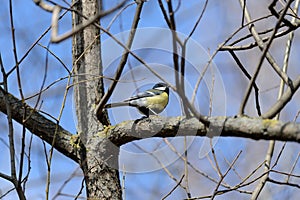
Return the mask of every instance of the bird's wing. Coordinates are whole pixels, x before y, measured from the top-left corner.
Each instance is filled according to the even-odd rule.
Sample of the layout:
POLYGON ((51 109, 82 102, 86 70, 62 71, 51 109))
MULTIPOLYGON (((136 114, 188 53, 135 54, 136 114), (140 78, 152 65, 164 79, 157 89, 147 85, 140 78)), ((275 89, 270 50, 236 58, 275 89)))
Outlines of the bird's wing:
POLYGON ((133 96, 125 100, 124 101, 124 102, 128 102, 134 100, 146 97, 151 97, 151 96, 159 94, 160 93, 155 90, 151 90, 153 89, 149 90, 139 93, 135 96, 133 96))
POLYGON ((146 100, 143 98, 148 97, 150 97, 158 93, 154 90, 147 90, 147 91, 139 93, 135 96, 131 97, 127 99, 122 102, 113 103, 107 104, 103 107, 108 108, 109 108, 125 106, 132 106, 136 107, 141 106, 145 106, 146 104, 146 100))

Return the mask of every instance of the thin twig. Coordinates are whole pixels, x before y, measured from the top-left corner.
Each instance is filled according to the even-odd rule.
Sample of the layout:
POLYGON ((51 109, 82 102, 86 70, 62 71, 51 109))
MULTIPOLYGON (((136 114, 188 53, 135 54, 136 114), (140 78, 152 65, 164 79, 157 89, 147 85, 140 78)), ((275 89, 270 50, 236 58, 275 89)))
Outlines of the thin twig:
POLYGON ((284 143, 281 148, 281 150, 280 150, 276 159, 273 165, 272 164, 272 169, 277 165, 282 154, 284 149, 285 149, 285 147, 287 143, 288 142, 284 142, 284 143))
MULTIPOLYGON (((217 184, 218 182, 217 180, 213 178, 196 168, 193 164, 189 162, 190 161, 179 152, 176 149, 169 141, 167 138, 163 138, 164 141, 174 153, 176 153, 177 156, 197 173, 211 181, 217 184)), ((222 181, 221 185, 226 188, 229 189, 232 187, 222 181)), ((248 193, 245 191, 239 190, 237 189, 238 192, 243 193, 248 193)))
MULTIPOLYGON (((283 72, 287 72, 288 63, 291 49, 292 42, 294 37, 294 32, 291 32, 289 35, 289 37, 286 44, 286 49, 284 59, 283 68, 283 72)), ((279 92, 278 100, 279 100, 283 97, 284 93, 284 84, 282 78, 281 81, 280 85, 281 85, 279 92)), ((297 13, 299 5, 299 0, 297 0, 295 3, 293 11, 294 15, 297 15, 297 13)), ((292 24, 295 24, 297 20, 296 16, 292 18, 292 24)), ((274 1, 270 6, 269 9, 274 3, 277 4, 274 1)), ((291 84, 294 85, 296 84, 291 84)))
POLYGON ((258 184, 253 192, 252 197, 251 195, 251 200, 256 200, 258 197, 260 193, 264 187, 266 183, 269 176, 269 171, 272 158, 274 150, 275 145, 275 141, 273 140, 269 142, 269 145, 267 153, 265 159, 264 175, 260 178, 259 184, 258 184))
MULTIPOLYGON (((7 94, 8 92, 8 83, 7 78, 8 78, 3 65, 1 54, 0 55, 0 66, 3 78, 4 91, 5 91, 4 99, 6 107, 7 120, 8 124, 8 135, 9 139, 10 165, 11 174, 9 179, 6 180, 11 180, 11 182, 14 186, 17 192, 18 196, 21 200, 25 200, 25 194, 23 193, 22 188, 17 179, 16 171, 15 154, 14 135, 14 131, 12 119, 12 112, 8 98, 7 94)), ((9 176, 2 176, 7 178, 9 176)))
MULTIPOLYGON (((230 53, 237 64, 238 66, 244 74, 249 80, 251 80, 251 76, 248 72, 247 70, 243 65, 239 59, 236 55, 233 50, 229 50, 229 54, 230 53)), ((261 112, 259 100, 259 89, 255 81, 253 84, 255 95, 256 109, 259 117, 260 115, 261 117, 261 112)))
MULTIPOLYGON (((165 1, 167 2, 168 12, 169 16, 168 16, 170 24, 168 24, 172 35, 172 47, 173 61, 174 69, 175 83, 176 89, 180 96, 184 95, 181 85, 179 77, 179 61, 178 50, 177 42, 179 41, 178 36, 176 32, 176 29, 175 14, 173 10, 172 1, 170 0, 165 1)), ((185 107, 185 103, 183 102, 184 107, 185 107)), ((185 108, 184 110, 186 110, 185 108)), ((184 72, 184 69, 183 70, 184 72)))
MULTIPOLYGON (((256 200, 264 187, 266 182, 273 180, 269 178, 269 173, 266 173, 261 179, 259 183, 255 189, 251 197, 252 200, 256 200)), ((264 171, 266 172, 269 171, 271 161, 275 146, 275 142, 273 139, 269 144, 269 148, 265 159, 266 161, 265 167, 264 171)), ((293 38, 293 32, 292 32, 287 42, 286 47, 286 51, 284 60, 283 69, 282 68, 283 73, 287 73, 287 70, 289 57, 291 45, 293 38)), ((278 98, 279 100, 282 96, 284 92, 284 85, 285 81, 281 78, 280 86, 278 94, 278 98)), ((289 1, 286 6, 278 21, 280 22, 284 17, 284 13, 288 11, 287 10, 292 2, 293 1, 289 1)), ((273 167, 276 166, 278 160, 285 146, 284 144, 281 150, 273 167)), ((266 53, 266 49, 271 42, 272 36, 276 35, 274 33, 270 38, 270 39, 267 45, 264 50, 266 53)), ((297 12, 299 3, 296 3, 295 5, 295 9, 297 12)), ((275 117, 276 120, 278 120, 280 116, 279 112, 275 117)))
POLYGON ((121 16, 121 15, 126 9, 135 4, 135 2, 133 2, 125 6, 121 9, 120 8, 120 12, 119 10, 118 12, 113 18, 109 24, 108 23, 107 30, 109 31, 116 19, 120 16, 121 16))
POLYGON ((116 6, 106 11, 101 12, 94 16, 90 19, 87 21, 83 22, 83 23, 78 25, 70 31, 65 33, 61 35, 58 35, 58 22, 59 14, 61 10, 61 7, 56 5, 56 6, 53 7, 52 12, 52 25, 51 42, 56 43, 62 42, 62 41, 67 39, 71 37, 84 29, 88 26, 92 24, 96 21, 100 19, 100 18, 108 15, 112 13, 121 8, 125 4, 127 0, 124 0, 116 6))
POLYGON ((133 19, 132 25, 131 27, 130 34, 129 34, 126 46, 127 47, 124 51, 118 67, 115 74, 114 79, 114 80, 111 84, 106 93, 104 94, 96 108, 96 116, 99 118, 97 119, 101 119, 101 116, 102 110, 110 97, 112 94, 118 82, 117 81, 119 80, 127 62, 129 51, 126 49, 130 49, 132 45, 138 25, 140 18, 141 13, 144 2, 142 1, 138 1, 137 4, 135 15, 133 19))
POLYGON ((121 187, 123 199, 126 200, 126 185, 125 187, 126 179, 126 170, 124 165, 123 164, 122 170, 122 174, 121 187))
MULTIPOLYGON (((288 176, 296 178, 300 178, 300 175, 293 174, 289 172, 290 173, 285 172, 272 169, 269 171, 275 173, 288 176)), ((297 159, 299 159, 299 155, 298 154, 297 159)))
POLYGON ((242 152, 243 151, 240 151, 230 165, 225 173, 221 176, 219 181, 214 191, 212 197, 211 195, 211 200, 213 200, 216 195, 218 191, 219 186, 220 188, 221 183, 232 168, 233 167, 235 163, 238 159, 242 152))
MULTIPOLYGON (((186 49, 188 42, 194 33, 200 22, 206 10, 208 4, 208 0, 206 0, 202 10, 200 14, 191 31, 188 36, 184 41, 182 47, 181 64, 181 82, 180 80, 181 86, 181 90, 184 95, 185 93, 185 79, 184 81, 185 74, 185 63, 186 65, 185 59, 186 49)), ((190 114, 188 110, 186 105, 185 104, 183 105, 185 113, 188 118, 190 117, 190 114)), ((191 101, 191 104, 193 104, 193 101, 191 101)))
MULTIPOLYGON (((46 34, 51 30, 51 26, 49 26, 36 40, 28 49, 18 62, 18 64, 19 66, 32 50, 39 42, 42 38, 43 39, 46 34)), ((12 69, 8 71, 7 75, 9 75, 15 70, 17 66, 15 65, 12 69)), ((58 18, 60 19, 68 13, 68 11, 66 11, 58 18)))
MULTIPOLYGON (((22 144, 20 158, 19 175, 19 179, 17 177, 16 172, 15 156, 14 135, 12 120, 11 116, 7 115, 8 118, 9 128, 10 155, 11 163, 11 175, 14 180, 14 182, 13 183, 16 189, 18 194, 21 199, 25 197, 21 185, 22 181, 23 165, 24 158, 25 140, 25 136, 26 130, 24 125, 23 123, 22 130, 22 144), (16 182, 17 178, 19 180, 17 182, 16 184, 16 182)), ((21 78, 19 65, 18 62, 18 57, 16 43, 16 39, 14 23, 13 12, 12 0, 10 0, 9 3, 10 23, 11 27, 11 31, 13 46, 13 52, 16 69, 18 88, 23 103, 24 101, 24 94, 23 94, 21 78)), ((6 85, 6 90, 8 93, 8 87, 7 80, 8 76, 5 74, 3 74, 4 84, 5 87, 6 85)), ((3 67, 2 64, 2 60, 1 63, 1 67, 3 67)), ((7 106, 9 106, 8 102, 7 101, 7 106)))
POLYGON ((185 177, 185 186, 186 184, 185 190, 187 194, 187 197, 190 198, 191 198, 191 195, 189 187, 189 173, 187 161, 188 160, 188 156, 187 141, 187 137, 184 137, 184 157, 185 157, 184 161, 185 175, 184 173, 185 177))
MULTIPOLYGON (((219 51, 221 51, 224 46, 239 32, 245 27, 239 27, 236 31, 229 36, 225 41, 221 43, 211 56, 207 63, 204 67, 201 74, 198 79, 195 85, 192 96, 191 100, 191 104, 194 104, 196 97, 199 86, 206 72, 212 61, 219 51)), ((261 19, 258 19, 251 21, 243 26, 247 26, 261 19)))
POLYGON ((14 24, 12 5, 12 0, 9 1, 10 18, 11 30, 13 46, 13 50, 14 58, 16 66, 17 80, 19 92, 22 100, 23 102, 24 97, 22 87, 20 72, 19 68, 17 52, 16 41, 15 31, 14 24))
MULTIPOLYGON (((71 180, 75 177, 77 172, 79 169, 79 167, 76 167, 75 171, 74 169, 73 171, 69 177, 64 181, 56 193, 52 198, 54 200, 59 197, 62 193, 63 190, 71 180)), ((74 191, 75 190, 71 191, 74 192, 74 191)))
MULTIPOLYGON (((264 45, 256 30, 255 29, 254 24, 251 24, 249 27, 250 32, 252 33, 253 37, 258 44, 259 48, 262 50, 262 54, 258 64, 254 73, 247 88, 243 99, 240 107, 239 114, 244 114, 244 110, 248 100, 254 83, 260 71, 260 70, 265 57, 266 57, 270 64, 277 73, 285 83, 292 87, 291 81, 287 75, 285 74, 287 73, 282 72, 279 66, 278 66, 273 58, 268 51, 271 45, 275 35, 280 26, 280 22, 281 23, 284 16, 287 11, 289 6, 292 2, 292 0, 290 0, 287 4, 285 8, 275 26, 271 36, 268 41, 268 42, 265 47, 264 45)), ((245 7, 245 15, 247 22, 251 21, 251 18, 249 13, 247 7, 245 7)), ((239 0, 242 7, 244 7, 244 3, 243 0, 239 0)))
POLYGON ((163 2, 162 4, 162 0, 158 0, 159 6, 161 10, 165 20, 169 28, 171 27, 171 23, 166 10, 164 7, 163 2))
POLYGON ((286 185, 300 189, 300 185, 299 184, 291 183, 283 182, 272 179, 269 177, 268 177, 267 181, 273 183, 280 185, 286 185))
POLYGON ((286 182, 289 182, 290 176, 291 178, 292 173, 294 170, 296 166, 296 165, 298 162, 300 155, 300 153, 298 153, 297 158, 296 158, 294 163, 291 169, 289 174, 288 175, 286 179, 286 182))
POLYGON ((172 189, 173 190, 171 190, 161 199, 164 200, 174 192, 176 188, 180 185, 182 181, 185 176, 184 174, 183 174, 178 182, 172 189))
POLYGON ((59 62, 68 73, 69 75, 71 73, 67 66, 65 64, 61 59, 61 58, 58 57, 55 53, 50 50, 50 48, 43 45, 39 43, 38 44, 39 46, 45 49, 59 62))
POLYGON ((281 98, 276 101, 277 102, 273 104, 269 110, 262 114, 261 118, 272 118, 278 114, 292 98, 295 93, 300 86, 300 76, 298 76, 292 83, 293 89, 290 87, 288 87, 284 93, 281 97, 281 98))
POLYGON ((152 152, 150 152, 146 150, 142 147, 141 146, 136 144, 137 143, 134 143, 132 144, 136 147, 140 150, 146 153, 147 153, 155 159, 156 161, 167 174, 177 185, 179 182, 179 186, 183 188, 184 189, 185 189, 185 185, 184 187, 179 180, 174 176, 173 175, 172 173, 159 158, 160 157, 158 157, 152 152))
POLYGON ((214 161, 217 172, 220 178, 221 176, 222 178, 222 173, 218 163, 217 157, 213 146, 212 141, 214 139, 210 138, 210 145, 211 151, 214 161))

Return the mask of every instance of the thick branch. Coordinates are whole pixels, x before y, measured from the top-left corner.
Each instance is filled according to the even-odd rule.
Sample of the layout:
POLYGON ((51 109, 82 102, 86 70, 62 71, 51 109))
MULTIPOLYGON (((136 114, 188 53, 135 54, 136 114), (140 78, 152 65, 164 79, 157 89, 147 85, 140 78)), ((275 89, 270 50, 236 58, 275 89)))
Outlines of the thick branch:
MULTIPOLYGON (((166 118, 158 116, 154 116, 149 120, 142 120, 136 123, 135 121, 127 121, 106 129, 101 133, 107 136, 108 134, 108 139, 118 146, 125 144, 132 141, 149 137, 199 136, 205 136, 209 137, 220 136, 226 136, 250 138, 257 140, 261 139, 270 140, 291 141, 300 143, 300 124, 289 122, 285 123, 281 121, 257 118, 240 117, 236 118, 232 117, 216 117, 208 118, 210 125, 209 129, 205 128, 205 126, 195 118, 188 119, 181 117, 166 118)), ((52 142, 57 129, 56 138, 54 144, 54 148, 75 161, 78 162, 78 157, 72 141, 72 134, 65 130, 30 107, 31 106, 25 105, 26 113, 25 117, 28 118, 24 126, 31 132, 51 144, 52 142)), ((10 94, 8 94, 8 100, 11 106, 13 119, 22 124, 25 110, 21 101, 10 94)), ((0 86, 0 111, 6 114, 6 108, 4 98, 5 93, 0 86)))
POLYGON ((104 131, 102 133, 107 136, 109 140, 119 147, 124 144, 136 140, 151 137, 163 137, 186 136, 200 136, 215 137, 219 136, 223 137, 227 136, 249 138, 257 140, 261 139, 270 140, 292 141, 300 143, 300 124, 289 122, 285 123, 281 121, 257 118, 239 117, 236 118, 232 117, 212 117, 207 120, 211 122, 209 128, 207 128, 195 118, 187 119, 183 117, 178 117, 166 118, 158 116, 154 116, 147 120, 142 120, 136 123, 133 121, 127 121, 108 128, 104 131))
POLYGON ((76 153, 76 149, 72 146, 72 134, 65 130, 60 126, 45 117, 31 107, 26 104, 24 104, 17 98, 10 94, 6 94, 4 90, 0 86, 0 111, 6 114, 6 104, 4 96, 7 95, 7 99, 11 109, 13 119, 21 124, 24 124, 24 116, 26 120, 24 125, 29 131, 42 139, 51 145, 53 142, 54 137, 55 139, 54 144, 54 148, 63 154, 70 158, 76 162, 78 162, 78 157, 76 153))

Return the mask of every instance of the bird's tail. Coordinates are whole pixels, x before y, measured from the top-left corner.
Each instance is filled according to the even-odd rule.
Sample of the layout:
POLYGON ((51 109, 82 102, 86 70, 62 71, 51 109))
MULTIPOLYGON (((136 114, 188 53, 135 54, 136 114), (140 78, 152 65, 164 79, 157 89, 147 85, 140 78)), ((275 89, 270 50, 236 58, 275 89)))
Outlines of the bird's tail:
POLYGON ((104 107, 105 108, 111 108, 115 107, 128 106, 130 105, 129 102, 119 102, 117 103, 106 104, 104 107))

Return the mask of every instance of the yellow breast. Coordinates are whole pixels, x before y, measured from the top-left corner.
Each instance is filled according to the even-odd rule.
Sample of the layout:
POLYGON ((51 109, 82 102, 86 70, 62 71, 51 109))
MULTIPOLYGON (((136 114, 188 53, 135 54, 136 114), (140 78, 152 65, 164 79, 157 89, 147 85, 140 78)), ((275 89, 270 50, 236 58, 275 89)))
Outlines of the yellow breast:
POLYGON ((159 95, 152 97, 148 97, 147 100, 148 108, 156 112, 157 113, 158 113, 162 112, 168 103, 168 94, 165 92, 164 92, 160 95, 159 95))

